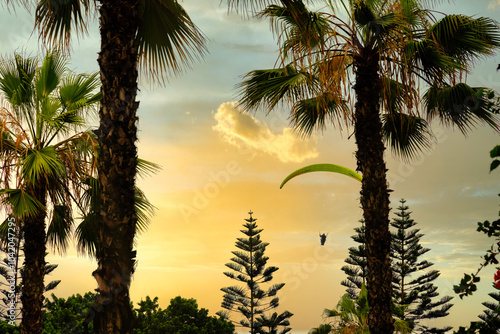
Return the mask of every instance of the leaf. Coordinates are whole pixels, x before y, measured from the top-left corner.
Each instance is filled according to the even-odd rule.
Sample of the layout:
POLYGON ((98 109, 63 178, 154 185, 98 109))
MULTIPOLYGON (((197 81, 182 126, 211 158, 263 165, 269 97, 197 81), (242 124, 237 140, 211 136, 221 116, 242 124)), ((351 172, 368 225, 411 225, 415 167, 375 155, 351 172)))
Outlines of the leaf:
POLYGON ((60 53, 56 51, 51 52, 47 53, 43 61, 42 65, 38 68, 37 75, 35 80, 36 94, 37 99, 41 101, 48 97, 58 86, 62 76, 66 69, 66 65, 67 61, 60 53))
POLYGON ((0 195, 4 196, 3 203, 11 206, 13 214, 18 217, 23 217, 36 214, 41 210, 45 210, 45 208, 37 199, 26 192, 22 189, 0 189, 0 195))
POLYGON ((497 168, 500 164, 500 160, 495 159, 495 160, 492 161, 490 167, 490 172, 497 168))
POLYGON ((177 1, 167 0, 140 0, 140 14, 141 18, 137 34, 137 40, 138 50, 140 57, 139 63, 140 67, 148 69, 153 78, 166 72, 177 74, 181 71, 181 65, 187 65, 204 56, 206 52, 205 39, 201 32, 192 21, 184 9, 177 1))
POLYGON ((500 145, 498 145, 494 147, 490 152, 490 157, 493 158, 500 157, 500 145))
POLYGON ((51 281, 50 283, 45 286, 44 291, 46 292, 52 290, 56 287, 58 286, 61 281, 62 280, 54 280, 56 281, 51 281))
POLYGON ((40 179, 48 177, 63 177, 64 173, 64 166, 54 147, 50 146, 48 147, 44 147, 38 150, 34 149, 29 149, 26 157, 24 160, 22 167, 22 174, 25 179, 32 184, 38 182, 40 179))
POLYGON ((72 31, 76 32, 77 36, 82 33, 86 35, 87 31, 86 22, 95 8, 90 0, 71 0, 67 1, 47 0, 42 0, 38 2, 35 13, 35 27, 39 30, 42 40, 50 44, 63 44, 68 47, 72 31))
POLYGON ((333 164, 314 164, 299 169, 293 172, 284 179, 280 186, 280 189, 291 179, 299 175, 312 172, 323 171, 339 173, 353 178, 361 182, 362 180, 362 176, 356 172, 346 167, 341 166, 333 164))
POLYGON ((59 250, 57 251, 61 253, 65 253, 69 242, 69 238, 73 224, 73 218, 71 212, 71 207, 62 204, 54 205, 52 213, 52 219, 48 227, 47 231, 46 240, 53 248, 59 250))

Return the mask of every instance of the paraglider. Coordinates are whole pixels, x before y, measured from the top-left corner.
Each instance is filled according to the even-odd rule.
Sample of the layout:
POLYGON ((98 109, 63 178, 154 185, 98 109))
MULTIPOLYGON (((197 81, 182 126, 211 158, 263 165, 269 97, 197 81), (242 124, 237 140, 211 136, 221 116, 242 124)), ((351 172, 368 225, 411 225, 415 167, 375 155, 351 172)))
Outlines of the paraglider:
POLYGON ((319 234, 321 245, 323 246, 325 243, 327 236, 328 235, 323 233, 322 235, 321 233, 319 234))

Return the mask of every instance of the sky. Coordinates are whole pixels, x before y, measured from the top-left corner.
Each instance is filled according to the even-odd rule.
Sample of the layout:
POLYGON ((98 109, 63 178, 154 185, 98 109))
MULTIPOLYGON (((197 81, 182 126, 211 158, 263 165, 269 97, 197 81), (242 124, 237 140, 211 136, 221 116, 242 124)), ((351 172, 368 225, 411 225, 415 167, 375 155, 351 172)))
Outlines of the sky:
MULTIPOLYGON (((273 282, 287 283, 280 293, 281 309, 295 313, 291 320, 292 332, 302 333, 323 323, 322 312, 324 308, 334 308, 345 290, 339 283, 346 277, 341 270, 350 247, 357 246, 351 238, 362 215, 359 202, 360 183, 351 179, 328 173, 308 174, 292 180, 280 191, 279 184, 291 172, 303 166, 316 163, 335 163, 355 169, 355 144, 351 128, 340 129, 334 125, 305 139, 296 136, 289 124, 287 109, 270 113, 247 113, 237 107, 238 93, 235 87, 243 75, 253 69, 270 68, 275 64, 277 47, 267 22, 248 19, 234 12, 228 13, 226 3, 218 0, 185 0, 181 3, 207 39, 208 54, 180 76, 171 78, 165 85, 155 85, 143 78, 139 87, 139 157, 162 165, 162 170, 154 176, 138 179, 138 184, 158 210, 148 230, 137 238, 138 266, 131 285, 131 298, 135 303, 148 296, 158 296, 160 304, 164 309, 175 296, 197 299, 199 307, 207 308, 213 314, 221 309, 222 287, 235 284, 223 274, 235 248, 234 244, 251 210, 260 228, 262 240, 269 243, 266 252, 270 265, 279 267, 273 282), (325 246, 320 246, 318 233, 329 233, 325 246)), ((475 272, 484 253, 493 241, 476 231, 477 222, 497 219, 499 201, 500 171, 489 173, 489 151, 500 142, 498 135, 489 128, 479 127, 465 137, 457 130, 441 128, 437 123, 433 125, 436 142, 429 151, 411 163, 404 163, 386 151, 392 208, 397 208, 400 198, 406 199, 411 215, 424 235, 421 240, 423 246, 431 249, 425 256, 442 274, 436 282, 441 296, 455 296, 449 316, 435 325, 465 326, 483 312, 482 302, 488 300, 487 293, 492 292, 493 268, 483 270, 479 291, 474 296, 461 300, 451 289, 465 273, 475 272)), ((60 265, 46 280, 61 279, 61 283, 54 293, 59 297, 91 291, 97 287, 91 274, 97 262, 77 254, 73 247, 64 255, 50 253, 48 262, 60 265)), ((41 52, 31 16, 22 7, 12 11, 2 6, 0 13, 0 53, 4 58, 23 50, 33 55, 41 52)), ((98 71, 96 59, 99 46, 96 18, 90 24, 88 36, 72 42, 72 58, 69 66, 77 72, 98 71)), ((444 2, 436 9, 448 14, 457 13, 500 19, 500 0, 460 1, 444 2)), ((468 78, 468 83, 500 90, 500 72, 495 71, 500 59, 499 54, 477 63, 468 78)))

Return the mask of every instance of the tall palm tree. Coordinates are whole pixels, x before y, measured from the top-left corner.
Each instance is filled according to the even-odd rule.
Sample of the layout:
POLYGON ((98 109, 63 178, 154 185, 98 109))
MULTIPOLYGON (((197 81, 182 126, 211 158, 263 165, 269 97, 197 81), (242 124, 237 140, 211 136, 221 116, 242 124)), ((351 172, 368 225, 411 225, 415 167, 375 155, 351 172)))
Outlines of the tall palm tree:
MULTIPOLYGON (((97 246, 97 239, 100 225, 98 213, 100 209, 100 187, 97 178, 87 174, 87 172, 95 172, 95 166, 79 176, 79 183, 75 184, 76 192, 66 194, 71 197, 81 216, 81 221, 74 230, 74 234, 77 244, 77 248, 80 254, 95 258, 97 246)), ((12 219, 7 218, 0 226, 0 245, 5 250, 14 250, 15 263, 14 267, 4 258, 4 267, 0 267, 0 274, 7 280, 11 278, 14 271, 14 285, 16 289, 15 299, 7 298, 9 291, 4 290, 0 291, 6 296, 3 301, 6 305, 13 300, 17 303, 22 295, 21 286, 23 281, 22 276, 24 269, 18 261, 24 255, 24 236, 23 231, 19 231, 13 240, 11 225, 12 219), (13 248, 8 248, 8 243, 12 241, 16 244, 13 248)), ((60 214, 55 216, 60 218, 51 220, 46 232, 46 244, 60 253, 65 253, 70 240, 73 236, 74 218, 72 214, 60 214)), ((135 208, 138 219, 137 225, 139 233, 145 231, 149 224, 151 218, 154 214, 155 208, 140 189, 136 188, 135 208)), ((138 175, 143 176, 157 172, 161 168, 156 164, 138 158, 138 175)), ((61 281, 57 280, 44 284, 44 293, 57 287, 61 281)), ((44 277, 49 274, 58 266, 45 263, 44 277)), ((19 303, 15 320, 22 320, 21 305, 19 303)), ((52 207, 54 211, 67 210, 63 204, 52 207)), ((97 145, 95 138, 87 143, 80 143, 86 145, 97 145)), ((95 159, 99 148, 93 148, 93 159, 95 159)), ((89 136, 93 137, 92 132, 88 132, 89 136)))
POLYGON ((104 227, 100 229, 97 251, 98 267, 93 273, 98 285, 97 309, 101 310, 93 320, 99 333, 130 333, 132 329, 132 311, 130 306, 129 289, 135 263, 136 252, 133 248, 133 241, 136 230, 137 219, 134 207, 137 154, 136 142, 137 136, 137 110, 140 102, 136 101, 138 67, 148 68, 147 74, 161 81, 166 73, 178 74, 182 67, 205 53, 204 38, 177 0, 95 0, 70 0, 66 1, 44 0, 23 0, 24 4, 34 2, 36 6, 36 25, 44 42, 69 46, 72 31, 85 34, 89 17, 99 16, 101 47, 98 57, 100 71, 102 99, 99 112, 100 126, 97 132, 101 152, 97 169, 101 186, 101 221, 104 227))
MULTIPOLYGON (((277 68, 249 72, 242 83, 240 105, 246 109, 262 109, 269 111, 281 105, 291 106, 291 121, 300 132, 307 135, 317 128, 323 128, 329 122, 353 126, 357 147, 357 168, 362 174, 361 202, 366 229, 366 242, 368 273, 367 284, 370 309, 369 319, 370 333, 393 333, 391 311, 391 272, 389 260, 390 241, 389 224, 389 194, 384 157, 385 142, 400 156, 411 158, 430 145, 432 137, 428 122, 437 118, 445 125, 453 125, 465 133, 479 123, 485 123, 498 131, 498 116, 488 109, 490 103, 486 88, 470 87, 462 81, 475 60, 492 54, 500 45, 500 32, 496 22, 488 18, 473 18, 463 15, 448 15, 436 20, 437 14, 422 7, 423 0, 345 0, 336 2, 345 15, 339 15, 332 2, 328 1, 330 12, 319 13, 308 10, 301 0, 283 0, 278 4, 269 5, 257 15, 269 18, 282 46, 277 68), (419 93, 421 87, 427 89, 424 94, 419 93)), ((241 5, 253 9, 273 1, 246 0, 229 0, 229 6, 241 5)))
MULTIPOLYGON (((50 217, 49 231, 71 217, 71 194, 78 197, 78 186, 82 175, 89 174, 93 167, 93 154, 91 147, 92 138, 87 132, 75 132, 84 125, 84 119, 96 106, 101 94, 95 90, 99 87, 97 74, 87 75, 70 73, 67 68, 65 58, 56 51, 48 52, 40 65, 36 58, 24 58, 18 54, 12 59, 3 61, 0 66, 0 94, 6 100, 5 107, 0 108, 0 123, 1 185, 0 194, 4 203, 17 223, 24 238, 24 265, 21 302, 23 317, 21 325, 22 333, 42 333, 42 307, 44 287, 46 227, 45 220, 50 217)), ((55 248, 66 247, 61 239, 53 238, 49 240, 55 248)))

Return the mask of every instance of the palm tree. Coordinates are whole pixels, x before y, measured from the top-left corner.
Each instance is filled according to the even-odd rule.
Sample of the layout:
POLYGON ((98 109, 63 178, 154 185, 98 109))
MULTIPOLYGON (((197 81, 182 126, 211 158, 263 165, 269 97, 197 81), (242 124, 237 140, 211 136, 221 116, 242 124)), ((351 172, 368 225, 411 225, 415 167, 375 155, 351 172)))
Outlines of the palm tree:
MULTIPOLYGON (((372 334, 393 332, 391 312, 391 272, 389 260, 390 243, 389 222, 389 194, 384 157, 385 142, 400 156, 411 159, 422 149, 428 148, 432 140, 429 124, 433 119, 439 119, 442 124, 455 126, 465 133, 481 122, 498 131, 498 116, 488 109, 491 103, 487 88, 468 86, 463 80, 473 61, 492 54, 500 45, 500 33, 496 22, 488 18, 473 18, 463 15, 449 15, 437 20, 437 14, 423 8, 420 0, 346 0, 337 2, 346 15, 341 15, 329 0, 330 13, 309 11, 301 0, 282 0, 279 5, 269 5, 257 15, 270 18, 280 44, 280 55, 277 68, 251 71, 239 87, 241 93, 240 106, 248 110, 264 109, 269 112, 279 106, 290 107, 292 123, 302 134, 307 135, 317 128, 322 129, 329 122, 353 126, 357 147, 357 169, 362 175, 361 203, 366 229, 366 244, 368 272, 367 284, 370 308, 369 325, 372 334), (426 87, 426 92, 421 95, 419 87, 426 87)), ((239 5, 252 8, 272 2, 255 0, 229 0, 229 6, 239 5)))
POLYGON ((359 334, 370 333, 368 325, 368 318, 369 310, 367 298, 367 291, 364 284, 361 289, 360 294, 356 300, 354 300, 347 294, 343 295, 337 305, 336 309, 324 309, 324 315, 328 318, 338 318, 339 322, 339 333, 354 333, 359 334))
POLYGON ((36 25, 45 43, 69 46, 72 31, 84 34, 87 30, 87 23, 92 16, 99 16, 101 47, 98 58, 102 85, 102 98, 99 112, 100 126, 97 132, 101 152, 97 168, 101 187, 101 221, 104 227, 99 231, 97 251, 98 267, 93 273, 98 285, 98 295, 96 308, 101 310, 94 319, 95 327, 101 333, 130 333, 132 329, 132 314, 129 295, 131 276, 134 270, 136 253, 133 249, 133 241, 136 230, 137 219, 134 207, 137 154, 136 142, 137 136, 137 110, 140 102, 136 101, 137 89, 138 67, 148 68, 147 74, 157 80, 162 80, 165 73, 178 74, 185 65, 205 54, 204 38, 177 0, 135 0, 131 1, 119 0, 70 0, 66 1, 24 0, 24 4, 34 2, 36 6, 36 25))
MULTIPOLYGON (((11 215, 15 220, 24 238, 24 264, 21 301, 23 317, 21 325, 22 333, 42 333, 42 308, 44 285, 46 242, 47 238, 45 220, 50 217, 49 231, 57 229, 61 222, 71 220, 71 196, 78 196, 78 187, 82 175, 89 174, 94 167, 93 162, 92 137, 86 132, 76 132, 84 123, 84 119, 100 99, 100 93, 95 91, 99 87, 97 74, 88 75, 84 74, 79 75, 68 72, 65 60, 56 50, 47 53, 40 66, 36 58, 24 58, 18 54, 12 59, 2 62, 0 66, 0 91, 7 104, 0 109, 0 121, 1 187, 0 192, 3 202, 9 209, 11 215)), ((55 248, 64 249, 68 243, 55 237, 47 239, 55 248)))
MULTIPOLYGON (((337 305, 336 309, 324 309, 324 316, 328 318, 337 318, 338 324, 337 328, 333 332, 335 333, 348 334, 361 334, 370 333, 368 322, 369 313, 368 298, 368 293, 364 283, 361 287, 359 295, 355 300, 347 293, 343 295, 337 305)), ((411 331, 406 321, 398 319, 396 319, 394 326, 396 333, 410 333, 411 331)))

